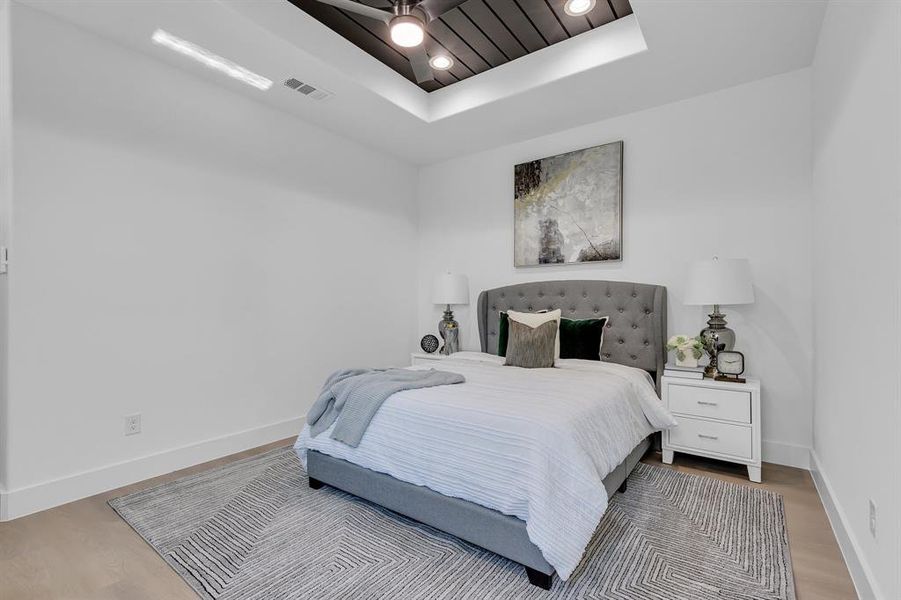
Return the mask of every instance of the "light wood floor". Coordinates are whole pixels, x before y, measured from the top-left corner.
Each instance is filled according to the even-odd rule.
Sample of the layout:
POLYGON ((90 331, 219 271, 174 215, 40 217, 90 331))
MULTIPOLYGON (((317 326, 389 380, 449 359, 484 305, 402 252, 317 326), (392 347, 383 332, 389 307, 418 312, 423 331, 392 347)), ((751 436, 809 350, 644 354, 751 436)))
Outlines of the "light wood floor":
MULTIPOLYGON (((289 443, 285 440, 246 452, 149 480, 6 523, 0 523, 0 600, 51 599, 132 600, 159 599, 173 600, 197 598, 190 589, 136 533, 107 506, 106 500, 289 443)), ((852 583, 809 473, 793 468, 764 464, 762 487, 783 494, 797 591, 799 600, 843 600, 856 598, 852 583)), ((750 486, 743 467, 678 455, 672 468, 682 472, 705 475, 750 486)), ((659 455, 650 453, 644 462, 661 466, 659 455)))

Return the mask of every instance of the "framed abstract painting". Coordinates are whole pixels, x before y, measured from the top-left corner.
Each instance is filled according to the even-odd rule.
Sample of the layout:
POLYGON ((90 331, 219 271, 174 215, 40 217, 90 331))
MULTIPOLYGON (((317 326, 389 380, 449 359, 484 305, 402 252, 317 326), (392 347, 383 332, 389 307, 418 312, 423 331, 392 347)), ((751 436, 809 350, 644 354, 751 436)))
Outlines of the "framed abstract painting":
POLYGON ((514 171, 514 265, 518 267, 622 260, 623 141, 619 141, 515 165, 514 171))

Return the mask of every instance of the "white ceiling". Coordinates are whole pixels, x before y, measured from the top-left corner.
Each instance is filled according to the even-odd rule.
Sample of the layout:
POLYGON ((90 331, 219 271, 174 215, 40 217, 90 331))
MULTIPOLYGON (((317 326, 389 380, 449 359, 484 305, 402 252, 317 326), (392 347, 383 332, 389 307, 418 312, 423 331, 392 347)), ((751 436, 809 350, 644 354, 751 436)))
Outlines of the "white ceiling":
POLYGON ((18 0, 216 83, 358 141, 417 164, 425 164, 531 138, 690 97, 810 65, 825 9, 825 0, 750 1, 746 0, 632 0, 635 17, 621 20, 429 94, 284 0, 233 0, 162 2, 146 0, 18 0), (233 81, 150 42, 150 36, 158 27, 191 41, 278 82, 266 93, 233 81), (336 93, 325 102, 314 102, 279 84, 291 76, 336 93))

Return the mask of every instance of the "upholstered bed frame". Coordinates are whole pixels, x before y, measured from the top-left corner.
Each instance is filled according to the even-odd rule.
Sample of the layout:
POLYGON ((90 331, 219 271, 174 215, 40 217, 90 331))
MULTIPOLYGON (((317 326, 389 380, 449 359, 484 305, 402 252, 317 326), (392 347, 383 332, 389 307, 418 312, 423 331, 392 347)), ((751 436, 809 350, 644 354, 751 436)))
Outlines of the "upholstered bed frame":
MULTIPOLYGON (((610 316, 601 351, 603 360, 646 369, 659 383, 666 357, 666 288, 661 286, 620 282, 585 280, 524 283, 484 291, 479 295, 477 316, 482 351, 497 355, 497 325, 499 312, 508 309, 531 311, 561 308, 564 317, 577 319, 610 316)), ((529 539, 524 521, 474 503, 444 495, 315 451, 307 451, 307 467, 310 488, 319 488, 325 483, 496 553, 525 566, 531 584, 550 590, 554 569, 529 539)), ((603 480, 609 498, 617 491, 624 491, 629 475, 651 445, 647 439, 641 442, 620 465, 603 480)))
POLYGON ((644 369, 654 377, 658 387, 666 360, 667 306, 666 287, 657 285, 597 280, 567 280, 526 283, 511 285, 481 292, 478 299, 477 312, 481 351, 497 355, 499 312, 509 310, 528 312, 561 309, 563 318, 581 319, 609 317, 601 351, 602 360, 644 369))

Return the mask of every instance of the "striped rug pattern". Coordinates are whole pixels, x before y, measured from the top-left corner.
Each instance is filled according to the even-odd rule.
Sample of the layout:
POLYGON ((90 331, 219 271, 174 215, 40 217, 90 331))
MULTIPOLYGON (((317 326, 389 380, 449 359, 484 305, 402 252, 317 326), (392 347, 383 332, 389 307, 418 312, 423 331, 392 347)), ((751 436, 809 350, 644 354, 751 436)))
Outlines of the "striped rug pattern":
POLYGON ((631 475, 627 493, 615 495, 579 567, 567 583, 556 578, 550 592, 529 585, 522 567, 498 556, 329 487, 314 491, 307 486, 305 473, 291 448, 283 448, 110 501, 111 505, 202 598, 230 600, 329 599, 431 599, 704 600, 795 600, 782 497, 771 492, 642 464, 631 475))

